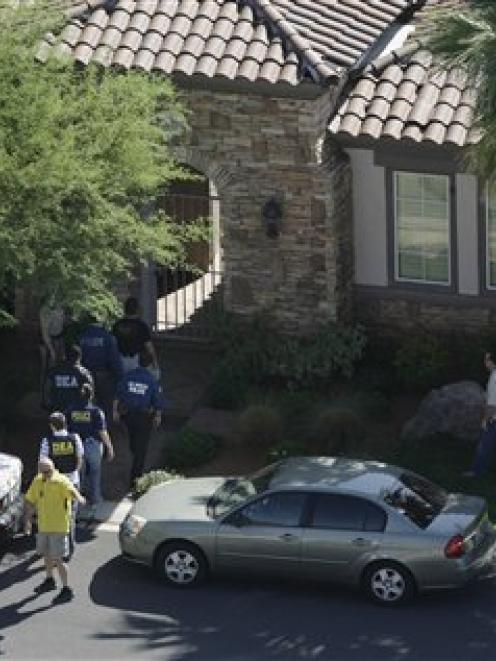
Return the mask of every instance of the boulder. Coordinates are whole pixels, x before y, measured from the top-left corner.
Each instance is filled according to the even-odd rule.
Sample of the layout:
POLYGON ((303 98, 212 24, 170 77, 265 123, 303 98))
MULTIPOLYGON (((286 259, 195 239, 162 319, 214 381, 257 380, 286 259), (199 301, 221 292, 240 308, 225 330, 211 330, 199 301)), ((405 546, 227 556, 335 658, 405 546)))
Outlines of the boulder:
POLYGON ((480 430, 480 422, 485 400, 485 391, 479 384, 473 381, 461 381, 432 390, 422 401, 415 416, 408 421, 404 426, 401 433, 401 441, 416 441, 431 437, 437 434, 446 434, 464 442, 477 440, 480 430))

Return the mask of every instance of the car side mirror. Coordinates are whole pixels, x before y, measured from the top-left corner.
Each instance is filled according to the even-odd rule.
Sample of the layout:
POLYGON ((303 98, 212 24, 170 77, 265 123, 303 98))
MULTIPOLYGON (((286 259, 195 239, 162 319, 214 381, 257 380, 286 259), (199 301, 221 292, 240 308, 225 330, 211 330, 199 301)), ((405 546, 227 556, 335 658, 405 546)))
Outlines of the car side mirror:
POLYGON ((236 527, 241 527, 245 525, 247 520, 245 516, 240 511, 236 511, 230 515, 224 520, 224 524, 230 525, 236 527))

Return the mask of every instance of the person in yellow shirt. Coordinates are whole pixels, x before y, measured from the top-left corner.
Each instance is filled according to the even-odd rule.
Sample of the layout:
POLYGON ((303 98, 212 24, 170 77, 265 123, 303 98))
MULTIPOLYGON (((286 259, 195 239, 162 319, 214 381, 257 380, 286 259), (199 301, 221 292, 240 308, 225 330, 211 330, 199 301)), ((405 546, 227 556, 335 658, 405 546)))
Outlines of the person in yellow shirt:
POLYGON ((25 512, 24 527, 26 534, 31 534, 31 523, 34 512, 37 512, 38 521, 37 550, 44 560, 46 572, 46 579, 34 590, 39 593, 54 590, 56 586, 53 573, 55 567, 62 583, 62 588, 54 601, 62 602, 71 600, 73 596, 72 590, 68 585, 68 577, 67 568, 63 561, 65 549, 65 541, 70 529, 72 498, 84 505, 85 499, 67 477, 56 470, 52 460, 47 457, 42 457, 38 464, 39 472, 33 480, 25 496, 25 512))

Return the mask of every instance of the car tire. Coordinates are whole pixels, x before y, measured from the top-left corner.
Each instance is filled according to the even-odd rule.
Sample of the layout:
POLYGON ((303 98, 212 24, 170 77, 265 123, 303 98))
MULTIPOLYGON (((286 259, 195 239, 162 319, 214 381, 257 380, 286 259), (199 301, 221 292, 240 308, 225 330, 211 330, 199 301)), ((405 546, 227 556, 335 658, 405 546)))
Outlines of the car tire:
POLYGON ((405 567, 398 563, 391 561, 381 561, 373 564, 366 568, 363 574, 362 581, 362 587, 370 599, 376 603, 386 606, 395 606, 406 603, 416 594, 416 583, 411 573, 405 567))
POLYGON ((177 541, 163 545, 157 552, 155 562, 155 570, 159 577, 169 585, 183 589, 197 586, 206 578, 208 571, 208 564, 202 551, 196 546, 188 542, 177 541))

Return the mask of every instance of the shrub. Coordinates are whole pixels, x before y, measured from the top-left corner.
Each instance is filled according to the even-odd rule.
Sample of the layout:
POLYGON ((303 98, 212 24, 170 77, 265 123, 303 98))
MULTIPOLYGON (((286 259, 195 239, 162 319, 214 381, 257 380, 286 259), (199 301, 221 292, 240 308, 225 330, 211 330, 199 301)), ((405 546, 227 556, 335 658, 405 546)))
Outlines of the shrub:
POLYGON ((374 421, 386 421, 391 412, 391 402, 381 391, 372 391, 370 392, 366 392, 358 393, 355 398, 355 404, 360 414, 374 421))
POLYGON ((273 407, 266 404, 248 406, 241 414, 238 422, 239 434, 241 442, 252 445, 269 446, 281 440, 283 427, 281 417, 277 410, 273 407))
POLYGON ((308 450, 304 443, 288 441, 277 444, 271 448, 267 454, 267 462, 274 462, 292 456, 299 456, 308 454, 308 450))
POLYGON ((220 447, 219 439, 213 435, 200 432, 185 426, 175 435, 167 450, 166 457, 166 466, 173 469, 181 469, 198 466, 207 462, 214 458, 218 452, 220 447))
POLYGON ((153 470, 134 480, 132 492, 132 498, 137 499, 143 495, 153 486, 164 483, 181 478, 181 476, 176 473, 163 470, 153 470))
POLYGON ((329 407, 320 411, 317 415, 312 426, 310 439, 312 444, 317 451, 332 455, 338 455, 344 453, 349 452, 353 445, 363 439, 365 435, 365 429, 360 419, 353 410, 346 408, 341 408, 329 407))
POLYGON ((405 338, 396 352, 394 363, 399 380, 405 387, 415 391, 428 389, 441 384, 448 378, 450 363, 450 354, 441 338, 429 335, 419 334, 405 338))
POLYGON ((361 327, 345 327, 331 324, 311 338, 299 338, 280 335, 262 317, 252 323, 237 327, 237 334, 233 339, 227 331, 222 340, 225 355, 223 363, 224 369, 230 364, 237 375, 241 374, 247 381, 266 385, 271 383, 296 389, 321 387, 336 377, 350 378, 353 374, 356 362, 361 359, 366 342, 365 335, 361 327))
POLYGON ((212 408, 230 410, 234 410, 242 406, 246 399, 247 387, 247 382, 241 372, 240 368, 223 361, 214 371, 213 378, 209 388, 208 397, 208 403, 212 408))

